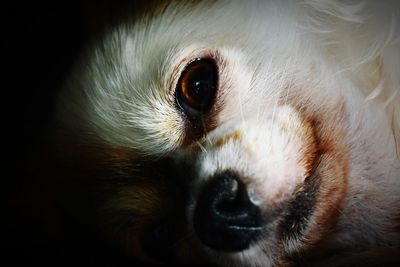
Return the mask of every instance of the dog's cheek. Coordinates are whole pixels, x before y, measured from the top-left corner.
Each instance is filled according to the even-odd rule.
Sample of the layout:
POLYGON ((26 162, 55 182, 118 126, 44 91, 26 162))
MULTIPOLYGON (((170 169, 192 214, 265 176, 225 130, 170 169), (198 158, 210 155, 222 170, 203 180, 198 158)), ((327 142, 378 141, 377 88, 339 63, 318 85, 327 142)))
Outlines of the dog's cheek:
POLYGON ((187 233, 186 228, 185 203, 186 193, 184 184, 178 179, 170 164, 163 160, 159 161, 137 159, 133 161, 136 166, 132 172, 127 171, 126 182, 111 188, 108 192, 104 192, 106 200, 99 210, 100 217, 99 221, 104 226, 103 233, 130 256, 134 258, 153 263, 166 262, 174 262, 181 257, 179 251, 186 247, 189 239, 184 237, 187 233))
POLYGON ((346 118, 346 111, 341 103, 338 110, 332 110, 329 116, 322 116, 322 118, 314 118, 313 126, 315 130, 318 141, 318 150, 321 155, 320 184, 317 200, 317 204, 312 221, 314 222, 311 228, 315 228, 319 225, 325 225, 325 227, 319 227, 320 231, 316 230, 309 232, 309 239, 314 240, 318 240, 318 235, 322 236, 329 232, 336 222, 342 204, 346 195, 348 185, 349 153, 343 128, 343 123, 342 118, 346 118))
MULTIPOLYGON (((289 224, 291 231, 286 230, 282 232, 289 233, 288 237, 284 243, 284 249, 288 255, 294 255, 299 252, 303 253, 313 244, 319 244, 322 240, 326 240, 330 238, 329 234, 336 223, 347 190, 348 170, 348 150, 344 133, 345 118, 346 112, 343 107, 343 103, 338 102, 336 106, 342 108, 324 107, 330 112, 323 112, 320 110, 314 110, 313 107, 319 107, 316 105, 311 105, 301 110, 302 116, 308 121, 313 132, 316 155, 313 174, 310 178, 306 180, 306 184, 301 189, 305 191, 300 195, 300 201, 307 201, 304 203, 293 203, 295 208, 300 205, 305 205, 303 209, 308 210, 307 218, 305 222, 297 227, 292 228, 292 224, 289 224)), ((306 160, 305 164, 309 164, 306 160)))
MULTIPOLYGON (((121 148, 111 148, 94 144, 87 141, 83 142, 76 138, 62 136, 51 144, 51 154, 58 155, 50 160, 49 166, 52 166, 52 171, 48 176, 60 207, 82 224, 90 231, 95 232, 96 238, 104 239, 121 248, 132 259, 147 262, 157 262, 158 258, 145 251, 143 241, 147 235, 168 218, 173 218, 174 231, 168 239, 177 239, 184 227, 175 227, 175 225, 182 225, 184 220, 184 208, 179 205, 184 205, 182 187, 178 185, 171 172, 170 164, 147 158, 143 158, 133 151, 121 148)), ((176 258, 175 250, 180 248, 176 246, 168 251, 171 255, 162 254, 171 258, 176 258)), ((161 246, 154 249, 157 254, 159 249, 165 249, 161 246)))
POLYGON ((110 239, 118 246, 125 250, 128 255, 144 261, 157 262, 161 256, 167 258, 174 258, 174 255, 167 255, 165 253, 174 254, 174 251, 168 251, 167 247, 163 247, 162 242, 168 244, 178 234, 175 225, 179 224, 180 214, 174 214, 173 206, 176 205, 176 194, 175 189, 164 184, 157 183, 157 180, 152 182, 150 178, 148 183, 141 182, 135 185, 124 186, 108 194, 108 198, 99 212, 102 226, 102 233, 110 239))

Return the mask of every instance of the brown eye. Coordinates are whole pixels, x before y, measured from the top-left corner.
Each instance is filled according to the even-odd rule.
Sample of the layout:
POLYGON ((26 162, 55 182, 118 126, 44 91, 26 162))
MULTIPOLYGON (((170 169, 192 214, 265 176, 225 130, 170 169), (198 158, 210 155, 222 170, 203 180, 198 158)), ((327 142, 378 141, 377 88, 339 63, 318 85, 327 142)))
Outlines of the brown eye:
POLYGON ((176 98, 178 106, 183 110, 186 115, 192 119, 196 119, 208 111, 212 106, 217 88, 217 69, 215 63, 212 59, 206 59, 198 58, 185 67, 179 79, 176 90, 176 98))

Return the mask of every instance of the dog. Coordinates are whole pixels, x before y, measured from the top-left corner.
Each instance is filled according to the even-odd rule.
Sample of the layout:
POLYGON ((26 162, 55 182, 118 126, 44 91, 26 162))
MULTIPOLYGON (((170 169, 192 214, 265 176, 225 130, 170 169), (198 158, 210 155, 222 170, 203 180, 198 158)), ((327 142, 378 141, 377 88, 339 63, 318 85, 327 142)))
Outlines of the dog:
POLYGON ((101 41, 92 43, 76 65, 58 98, 56 115, 57 143, 60 180, 56 179, 59 195, 78 217, 91 222, 100 235, 135 259, 152 263, 212 264, 227 266, 387 266, 399 264, 400 220, 400 5, 394 1, 336 1, 320 0, 288 1, 218 1, 157 2, 140 15, 122 21, 107 31, 101 41))

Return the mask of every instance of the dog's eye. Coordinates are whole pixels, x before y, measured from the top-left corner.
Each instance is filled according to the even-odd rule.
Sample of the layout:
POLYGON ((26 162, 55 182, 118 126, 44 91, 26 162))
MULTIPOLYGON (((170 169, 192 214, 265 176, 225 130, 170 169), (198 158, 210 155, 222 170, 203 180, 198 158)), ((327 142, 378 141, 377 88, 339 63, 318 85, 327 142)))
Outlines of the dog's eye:
POLYGON ((176 100, 178 105, 190 119, 196 119, 211 109, 217 88, 217 69, 214 61, 210 59, 206 59, 198 58, 190 63, 183 71, 179 79, 176 90, 176 100))

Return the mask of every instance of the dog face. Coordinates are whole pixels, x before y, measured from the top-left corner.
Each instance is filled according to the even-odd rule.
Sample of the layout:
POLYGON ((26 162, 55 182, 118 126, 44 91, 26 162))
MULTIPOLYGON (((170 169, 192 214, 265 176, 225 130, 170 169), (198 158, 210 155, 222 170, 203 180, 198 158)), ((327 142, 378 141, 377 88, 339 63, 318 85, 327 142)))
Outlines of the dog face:
POLYGON ((381 77, 358 82, 355 72, 342 70, 345 63, 332 56, 332 50, 342 55, 336 46, 322 45, 318 35, 309 29, 316 7, 283 2, 222 3, 170 4, 136 21, 116 28, 84 58, 60 98, 59 119, 76 136, 81 136, 87 153, 96 155, 90 162, 93 179, 99 196, 97 221, 102 231, 129 253, 146 260, 176 260, 180 262, 212 262, 218 264, 268 266, 284 264, 296 255, 313 249, 317 246, 338 249, 367 241, 375 246, 395 240, 392 220, 398 211, 381 210, 392 205, 398 205, 398 196, 387 200, 378 194, 385 192, 394 197, 398 187, 393 178, 399 175, 391 120, 379 104, 364 101, 363 84, 375 84, 381 77), (364 220, 367 212, 374 212, 378 217, 364 220), (383 146, 374 141, 378 137, 386 142, 383 146), (363 231, 372 230, 371 234, 364 236, 363 231), (360 206, 355 198, 365 202, 360 206), (356 228, 352 222, 361 222, 356 228))

